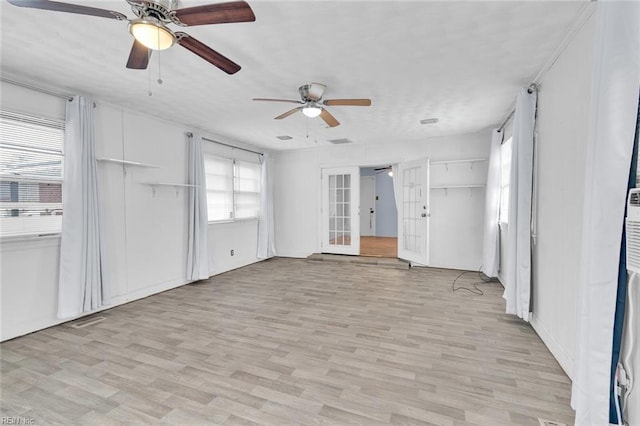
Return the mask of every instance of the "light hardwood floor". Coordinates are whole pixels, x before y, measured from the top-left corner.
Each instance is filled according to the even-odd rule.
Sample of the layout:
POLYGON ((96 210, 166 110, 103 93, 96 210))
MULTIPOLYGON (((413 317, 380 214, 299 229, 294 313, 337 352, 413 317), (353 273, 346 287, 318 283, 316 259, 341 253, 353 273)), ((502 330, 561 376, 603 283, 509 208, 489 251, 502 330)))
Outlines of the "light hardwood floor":
POLYGON ((385 257, 397 258, 397 237, 386 237, 364 236, 360 236, 360 256, 385 257))
MULTIPOLYGON (((500 284, 483 284, 484 297, 450 289, 458 271, 431 269, 398 270, 353 264, 275 258, 100 313, 106 320, 82 329, 61 325, 1 344, 1 415, 33 418, 38 425, 199 424, 247 425, 256 424, 284 425, 289 424, 330 425, 352 424, 455 425, 538 425, 537 417, 573 424, 573 415, 569 405, 570 381, 528 324, 505 314, 500 284)), ((475 278, 472 273, 459 280, 455 286, 470 284, 475 278)))

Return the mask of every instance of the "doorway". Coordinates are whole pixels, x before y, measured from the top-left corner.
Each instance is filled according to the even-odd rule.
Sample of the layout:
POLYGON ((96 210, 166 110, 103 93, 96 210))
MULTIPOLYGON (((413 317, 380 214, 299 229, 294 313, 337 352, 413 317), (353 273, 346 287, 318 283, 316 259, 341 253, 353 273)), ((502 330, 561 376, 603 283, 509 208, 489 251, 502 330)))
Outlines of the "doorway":
POLYGON ((360 244, 360 256, 398 258, 398 244, 397 231, 398 221, 391 165, 382 165, 377 167, 360 167, 360 229, 361 233, 360 244))

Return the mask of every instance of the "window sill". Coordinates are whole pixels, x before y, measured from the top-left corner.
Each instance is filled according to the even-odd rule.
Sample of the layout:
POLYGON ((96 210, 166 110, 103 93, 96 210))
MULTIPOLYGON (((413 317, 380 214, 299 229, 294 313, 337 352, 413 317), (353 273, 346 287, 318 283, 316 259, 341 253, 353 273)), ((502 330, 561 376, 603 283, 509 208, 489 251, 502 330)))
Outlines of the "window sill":
POLYGON ((49 232, 45 233, 32 233, 16 234, 0 236, 0 241, 1 243, 18 241, 17 242, 36 240, 52 239, 61 237, 61 232, 49 232))
POLYGON ((227 220, 211 221, 208 222, 209 225, 227 224, 240 223, 256 221, 260 221, 259 220, 258 216, 253 218, 232 219, 227 220))

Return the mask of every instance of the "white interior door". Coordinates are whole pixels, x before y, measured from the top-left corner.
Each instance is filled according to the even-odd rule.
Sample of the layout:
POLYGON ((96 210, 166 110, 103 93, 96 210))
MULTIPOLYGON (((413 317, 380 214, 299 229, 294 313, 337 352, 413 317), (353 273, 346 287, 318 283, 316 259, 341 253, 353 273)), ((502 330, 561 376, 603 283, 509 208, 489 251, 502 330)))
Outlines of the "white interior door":
POLYGON ((429 159, 399 164, 398 171, 399 186, 398 202, 399 206, 398 213, 398 257, 414 264, 425 266, 429 264, 428 242, 429 234, 429 159))
POLYGON ((359 204, 360 200, 359 189, 360 178, 358 167, 322 168, 322 252, 328 253, 358 255, 360 246, 359 221, 359 204))
POLYGON ((375 176, 362 176, 360 179, 360 236, 376 236, 375 225, 376 221, 375 202, 375 176))

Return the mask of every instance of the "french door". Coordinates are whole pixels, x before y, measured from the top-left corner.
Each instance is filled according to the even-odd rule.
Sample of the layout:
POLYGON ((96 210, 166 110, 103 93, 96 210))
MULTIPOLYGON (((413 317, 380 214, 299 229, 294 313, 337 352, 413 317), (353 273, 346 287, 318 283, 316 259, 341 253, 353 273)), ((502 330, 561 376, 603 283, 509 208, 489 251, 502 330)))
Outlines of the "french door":
POLYGON ((404 163, 400 163, 398 167, 399 175, 398 190, 398 257, 418 265, 425 266, 429 264, 428 242, 429 222, 429 159, 404 163))
POLYGON ((359 205, 360 201, 359 190, 359 167, 354 167, 322 168, 322 237, 321 241, 322 247, 322 252, 327 253, 358 255, 360 247, 359 222, 359 205))

